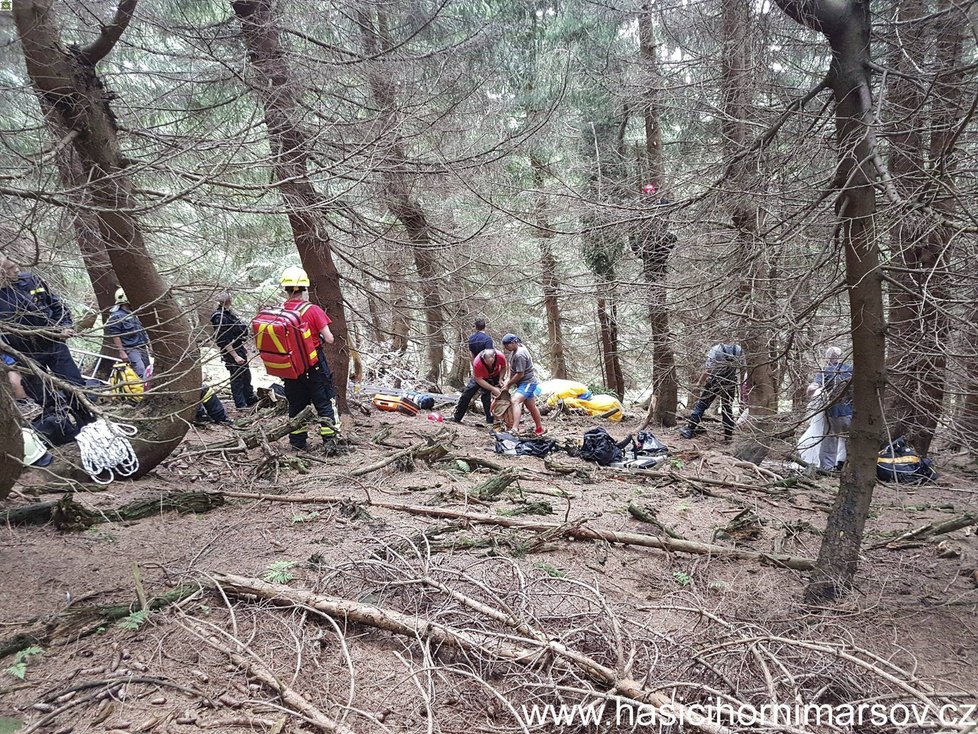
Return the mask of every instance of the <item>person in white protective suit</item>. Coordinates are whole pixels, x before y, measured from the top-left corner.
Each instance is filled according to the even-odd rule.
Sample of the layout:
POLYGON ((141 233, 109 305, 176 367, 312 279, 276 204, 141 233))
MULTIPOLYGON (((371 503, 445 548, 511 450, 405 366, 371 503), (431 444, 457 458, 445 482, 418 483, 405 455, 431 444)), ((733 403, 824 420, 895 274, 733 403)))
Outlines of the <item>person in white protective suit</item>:
POLYGON ((812 416, 808 428, 798 443, 798 454, 803 461, 827 471, 840 470, 846 461, 846 438, 851 422, 853 409, 852 398, 852 368, 842 361, 842 351, 837 347, 829 347, 825 353, 826 367, 820 371, 808 388, 809 402, 808 408, 812 416))

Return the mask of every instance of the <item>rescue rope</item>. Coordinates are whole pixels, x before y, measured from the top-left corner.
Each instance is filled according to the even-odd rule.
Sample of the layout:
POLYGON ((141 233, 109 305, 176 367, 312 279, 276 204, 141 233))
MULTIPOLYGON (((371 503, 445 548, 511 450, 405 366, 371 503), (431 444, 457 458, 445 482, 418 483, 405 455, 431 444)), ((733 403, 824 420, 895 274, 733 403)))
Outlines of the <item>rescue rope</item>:
POLYGON ((128 437, 135 436, 138 430, 130 424, 112 424, 101 418, 84 426, 76 438, 80 451, 83 468, 96 484, 109 484, 117 477, 125 477, 133 475, 139 469, 139 463, 128 437), (107 473, 108 479, 102 478, 107 473))

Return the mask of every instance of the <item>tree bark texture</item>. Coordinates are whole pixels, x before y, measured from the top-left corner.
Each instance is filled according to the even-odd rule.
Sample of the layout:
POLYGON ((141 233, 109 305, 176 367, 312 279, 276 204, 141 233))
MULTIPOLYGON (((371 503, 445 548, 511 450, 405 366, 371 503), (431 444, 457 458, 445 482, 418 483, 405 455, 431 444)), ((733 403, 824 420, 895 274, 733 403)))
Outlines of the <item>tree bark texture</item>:
MULTIPOLYGON (((624 396, 624 382, 618 345, 617 317, 614 297, 606 298, 599 293, 597 300, 597 313, 598 317, 602 364, 602 370, 606 387, 615 393, 621 401, 624 396)), ((599 292, 613 291, 612 284, 598 282, 599 292)))
POLYGON ((743 346, 748 361, 749 405, 751 416, 756 418, 777 413, 777 374, 772 357, 773 331, 768 322, 772 301, 770 271, 764 245, 759 236, 760 211, 756 202, 763 184, 755 170, 760 164, 756 155, 743 155, 751 137, 748 122, 753 113, 754 61, 751 45, 751 3, 747 0, 725 0, 722 4, 722 31, 723 45, 721 77, 723 107, 722 128, 725 156, 730 159, 739 156, 745 156, 733 165, 725 194, 728 199, 736 244, 737 271, 741 278, 737 286, 738 307, 747 315, 740 325, 741 333, 738 340, 743 346))
MULTIPOLYGON (((678 401, 678 384, 672 335, 669 329, 669 316, 664 285, 668 257, 675 244, 675 236, 670 233, 659 216, 651 220, 644 220, 632 241, 632 247, 641 260, 643 277, 646 283, 652 352, 652 382, 655 401, 652 420, 654 425, 669 427, 675 426, 678 401)), ((639 24, 640 56, 646 76, 643 112, 645 135, 645 150, 651 182, 656 187, 655 202, 666 192, 666 176, 663 157, 660 113, 657 95, 657 87, 660 77, 655 41, 652 5, 647 1, 643 4, 639 24)))
POLYGON ((99 77, 95 66, 111 49, 129 22, 136 4, 135 0, 123 0, 111 25, 103 26, 98 39, 85 49, 63 45, 50 0, 17 0, 13 5, 13 15, 24 53, 27 71, 39 97, 42 110, 50 109, 58 128, 75 132, 71 142, 80 162, 90 199, 95 208, 99 231, 116 276, 149 331, 156 362, 154 389, 144 402, 144 410, 155 419, 145 426, 134 444, 140 463, 139 475, 145 474, 171 453, 184 436, 199 398, 201 375, 198 353, 193 343, 185 313, 156 270, 140 228, 131 211, 136 205, 132 184, 120 146, 115 116, 109 104, 112 96, 99 77))
MULTIPOLYGON (((379 68, 372 68, 368 74, 370 90, 379 111, 380 137, 386 136, 385 149, 389 158, 384 168, 383 179, 388 209, 403 227, 412 246, 412 255, 418 278, 418 286, 424 308, 428 379, 437 384, 441 379, 445 353, 444 320, 436 250, 427 216, 414 190, 414 179, 406 170, 407 157, 398 127, 396 99, 390 77, 379 68)), ((385 30, 388 26, 384 10, 376 10, 376 24, 371 11, 362 8, 357 10, 357 19, 365 50, 369 56, 375 57, 391 46, 385 30)))
POLYGON ((806 601, 816 602, 833 599, 852 585, 876 479, 876 459, 884 429, 881 401, 885 385, 884 319, 881 274, 874 222, 876 211, 875 176, 870 131, 873 113, 869 65, 871 24, 869 0, 824 1, 777 0, 779 6, 798 22, 825 35, 833 52, 828 79, 834 94, 838 161, 834 184, 839 193, 836 202, 839 241, 844 250, 853 346, 853 392, 854 410, 848 444, 848 457, 840 483, 840 489, 829 516, 816 566, 805 592, 806 601))
POLYGON ((893 75, 889 94, 897 129, 891 136, 888 167, 898 194, 912 210, 898 213, 899 221, 891 227, 892 276, 899 286, 890 291, 888 369, 890 388, 887 395, 886 416, 891 436, 906 436, 919 453, 927 454, 942 416, 946 382, 947 350, 951 334, 949 309, 951 230, 936 217, 954 212, 954 130, 962 112, 961 101, 961 66, 963 15, 951 11, 949 0, 942 0, 940 20, 921 21, 930 9, 922 0, 907 0, 900 7, 902 41, 894 68, 913 77, 925 64, 931 37, 936 43, 937 76, 932 87, 925 90, 917 81, 893 75), (922 200, 930 205, 932 212, 917 206, 922 200))
POLYGON ((534 232, 539 244, 541 255, 543 301, 547 333, 547 342, 552 374, 555 379, 567 379, 568 375, 564 345, 562 317, 559 304, 560 278, 557 268, 557 260, 554 254, 551 240, 553 233, 546 216, 545 195, 543 191, 545 180, 544 164, 538 156, 531 154, 530 160, 536 194, 534 203, 536 228, 534 232))
POLYGON ((300 99, 301 89, 290 69, 280 39, 280 31, 271 0, 234 0, 231 5, 241 25, 241 36, 256 78, 255 93, 262 101, 273 161, 273 171, 288 211, 288 219, 303 267, 310 277, 310 298, 326 310, 332 321, 331 330, 335 338, 334 344, 323 347, 332 372, 337 394, 337 407, 341 413, 347 413, 347 390, 351 344, 339 273, 333 257, 333 247, 323 210, 327 203, 308 178, 309 140, 303 127, 300 99))
POLYGON ((620 205, 622 191, 626 184, 624 165, 624 133, 627 117, 610 117, 584 127, 583 152, 591 162, 589 191, 594 211, 585 213, 581 220, 585 230, 583 237, 583 253, 584 259, 595 278, 599 335, 600 357, 606 387, 623 399, 624 383, 619 352, 616 312, 617 286, 616 267, 623 253, 623 238, 612 219, 616 215, 605 208, 609 205, 620 205))
MULTIPOLYGON (((95 213, 89 208, 92 202, 85 187, 83 168, 76 151, 69 145, 59 151, 57 163, 62 184, 65 189, 75 192, 71 197, 79 206, 70 211, 72 229, 95 296, 98 310, 102 317, 103 325, 107 322, 110 310, 115 304, 116 277, 102 238, 95 213)), ((112 364, 111 360, 101 360, 95 375, 98 379, 108 380, 112 364)), ((115 357, 117 352, 110 337, 104 336, 101 352, 104 356, 115 357)), ((45 115, 55 136, 63 136, 67 132, 57 127, 52 109, 45 115)))
POLYGON ((411 312, 406 283, 407 279, 407 265, 404 263, 400 252, 394 251, 386 253, 384 257, 385 268, 389 279, 389 299, 392 349, 395 353, 404 354, 409 346, 409 338, 411 327, 411 312))
POLYGON ((9 494, 22 470, 22 462, 24 451, 20 417, 10 386, 6 368, 0 368, 0 448, 0 483, 0 500, 4 499, 9 494))

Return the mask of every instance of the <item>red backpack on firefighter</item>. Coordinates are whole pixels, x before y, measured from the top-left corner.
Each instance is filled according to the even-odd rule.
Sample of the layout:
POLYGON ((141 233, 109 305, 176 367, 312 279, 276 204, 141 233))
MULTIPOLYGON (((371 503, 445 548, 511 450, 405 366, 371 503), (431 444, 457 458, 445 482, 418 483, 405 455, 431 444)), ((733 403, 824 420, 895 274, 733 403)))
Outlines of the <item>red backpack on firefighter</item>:
MULTIPOLYGON (((302 320, 302 316, 312 304, 304 303, 294 310, 278 307, 265 308, 250 322, 259 354, 269 375, 289 379, 298 379, 319 361, 317 336, 302 320)), ((299 268, 288 268, 282 276, 282 286, 308 286, 309 282, 305 273, 299 268)))

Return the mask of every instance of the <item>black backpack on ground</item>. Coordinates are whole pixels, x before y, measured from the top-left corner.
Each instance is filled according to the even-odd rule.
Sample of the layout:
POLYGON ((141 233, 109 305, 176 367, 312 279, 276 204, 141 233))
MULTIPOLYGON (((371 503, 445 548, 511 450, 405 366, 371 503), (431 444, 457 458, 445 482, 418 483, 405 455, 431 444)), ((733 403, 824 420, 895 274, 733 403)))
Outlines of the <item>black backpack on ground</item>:
POLYGON ((912 484, 920 484, 938 479, 938 473, 933 469, 931 459, 920 457, 915 449, 907 444, 905 438, 901 437, 881 449, 877 463, 877 478, 883 482, 892 482, 912 484))
POLYGON ((668 447, 660 441, 650 432, 641 431, 636 435, 633 447, 633 453, 636 455, 652 456, 669 453, 668 447))
POLYGON ((542 438, 521 439, 510 433, 499 432, 494 434, 495 438, 495 451, 500 454, 533 456, 543 458, 552 451, 556 449, 556 442, 550 439, 542 438))
POLYGON ((604 428, 594 428, 584 434, 583 444, 579 452, 579 457, 585 460, 594 462, 604 467, 622 460, 624 456, 623 449, 632 439, 631 435, 617 444, 604 428))

